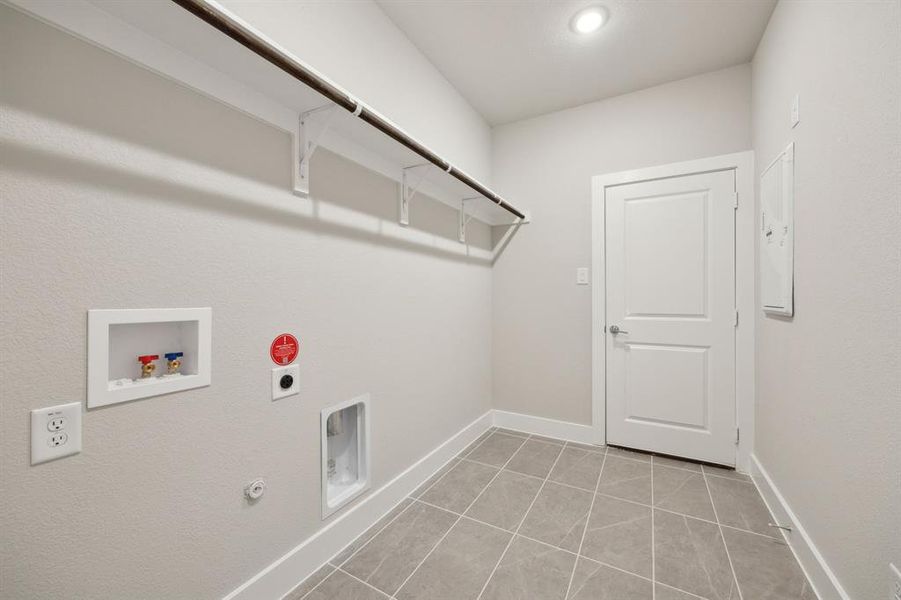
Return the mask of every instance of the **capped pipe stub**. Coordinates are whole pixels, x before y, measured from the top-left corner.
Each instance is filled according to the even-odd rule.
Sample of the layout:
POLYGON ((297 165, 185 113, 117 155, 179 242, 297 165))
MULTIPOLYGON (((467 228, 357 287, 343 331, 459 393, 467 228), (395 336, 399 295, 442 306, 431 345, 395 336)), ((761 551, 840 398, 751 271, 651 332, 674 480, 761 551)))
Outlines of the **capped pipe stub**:
POLYGON ((267 485, 263 479, 256 479, 247 485, 244 490, 245 496, 250 500, 258 500, 264 493, 267 485))

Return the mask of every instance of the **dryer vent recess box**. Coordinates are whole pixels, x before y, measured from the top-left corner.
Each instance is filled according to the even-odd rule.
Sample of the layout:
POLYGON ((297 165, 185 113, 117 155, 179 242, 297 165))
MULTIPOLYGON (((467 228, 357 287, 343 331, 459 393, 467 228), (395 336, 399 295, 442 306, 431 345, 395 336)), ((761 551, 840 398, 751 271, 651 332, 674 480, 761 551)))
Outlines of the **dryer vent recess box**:
POLYGON ((169 309, 121 309, 88 311, 88 386, 87 407, 92 408, 206 386, 211 383, 211 308, 173 308, 169 309), (142 378, 140 356, 159 356, 154 362, 156 366, 151 377, 142 378), (176 374, 168 374, 165 353, 180 353, 181 364, 176 374))

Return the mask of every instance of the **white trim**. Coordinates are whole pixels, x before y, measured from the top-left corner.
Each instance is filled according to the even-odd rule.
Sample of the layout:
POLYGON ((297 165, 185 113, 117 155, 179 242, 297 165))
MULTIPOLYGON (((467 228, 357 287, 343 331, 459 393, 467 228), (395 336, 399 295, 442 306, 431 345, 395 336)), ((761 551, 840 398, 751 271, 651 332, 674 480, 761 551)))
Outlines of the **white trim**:
POLYGON ((488 411, 410 467, 339 516, 333 519, 330 523, 227 595, 224 600, 257 600, 261 598, 281 598, 374 524, 444 465, 479 437, 492 423, 492 412, 488 411))
POLYGON ((496 426, 532 434, 555 438, 563 440, 590 444, 597 443, 596 431, 592 426, 567 422, 535 416, 498 410, 493 410, 493 424, 496 426))
POLYGON ((850 596, 844 590, 835 574, 830 568, 790 506, 756 456, 751 455, 751 472, 752 478, 765 503, 778 524, 791 526, 791 531, 782 530, 782 534, 811 585, 820 600, 850 600, 850 596))
POLYGON ((756 229, 754 185, 754 155, 751 151, 595 176, 592 180, 592 317, 592 424, 596 431, 595 442, 606 443, 606 423, 605 320, 604 209, 605 188, 613 186, 649 180, 715 171, 734 170, 738 200, 736 216, 735 256, 736 304, 740 317, 736 332, 736 424, 741 431, 736 460, 736 469, 745 472, 749 471, 754 437, 755 375, 755 347, 756 229))

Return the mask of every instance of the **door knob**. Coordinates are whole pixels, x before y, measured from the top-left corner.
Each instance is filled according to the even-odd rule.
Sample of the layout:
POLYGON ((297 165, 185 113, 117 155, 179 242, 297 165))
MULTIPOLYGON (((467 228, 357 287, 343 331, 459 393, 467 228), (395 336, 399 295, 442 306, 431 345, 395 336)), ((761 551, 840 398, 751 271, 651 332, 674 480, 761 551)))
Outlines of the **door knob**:
POLYGON ((610 325, 609 329, 610 333, 615 335, 618 334, 628 334, 628 332, 623 330, 621 330, 619 326, 614 324, 615 325, 610 325))

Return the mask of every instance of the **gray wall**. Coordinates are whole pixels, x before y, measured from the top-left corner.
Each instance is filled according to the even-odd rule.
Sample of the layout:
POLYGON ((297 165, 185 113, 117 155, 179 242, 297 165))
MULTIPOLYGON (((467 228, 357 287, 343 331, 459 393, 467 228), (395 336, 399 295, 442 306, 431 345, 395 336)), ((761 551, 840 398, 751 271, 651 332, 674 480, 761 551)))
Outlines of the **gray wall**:
POLYGON ((764 168, 791 140, 795 142, 795 316, 789 319, 758 316, 758 391, 756 453, 852 599, 887 598, 888 560, 901 567, 901 446, 901 333, 898 314, 901 292, 901 58, 899 2, 782 2, 777 6, 753 63, 753 134, 758 170, 764 168), (789 128, 790 107, 795 93, 800 94, 801 125, 789 128))
MULTIPOLYGON (((395 224, 397 185, 320 150, 312 163, 313 201, 290 194, 290 144, 286 134, 0 5, 3 135, 0 225, 2 300, 0 446, 3 498, 0 514, 0 594, 3 598, 190 599, 221 597, 321 528, 319 516, 319 410, 366 391, 372 394, 374 488, 383 484, 489 408, 491 388, 491 270, 488 262, 467 258, 456 241, 456 212, 438 203, 417 202, 414 231, 407 234, 395 224), (213 383, 210 387, 88 411, 84 415, 84 451, 77 456, 29 467, 29 409, 85 399, 86 311, 91 308, 212 306, 213 310, 213 383), (281 331, 295 331, 301 339, 301 395, 271 403, 268 342, 281 331), (243 501, 242 486, 259 475, 268 481, 268 493, 253 507, 243 501)), ((470 225, 469 238, 484 249, 491 243, 488 228, 470 225)))
POLYGON ((735 152, 750 149, 750 66, 743 65, 495 128, 493 173, 497 190, 530 208, 535 222, 522 228, 495 265, 493 281, 494 399, 495 408, 586 424, 591 422, 591 287, 575 285, 576 267, 591 265, 591 176, 735 152))

